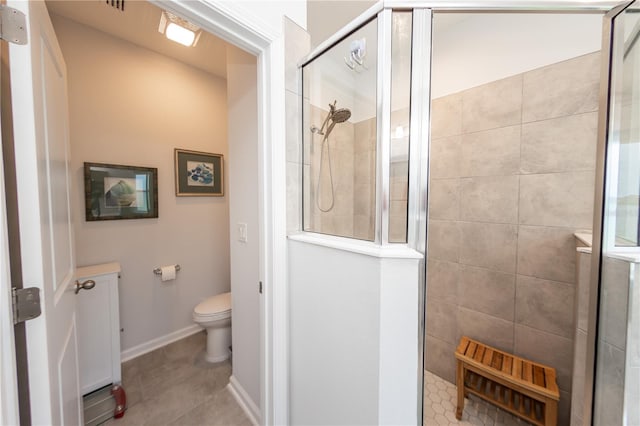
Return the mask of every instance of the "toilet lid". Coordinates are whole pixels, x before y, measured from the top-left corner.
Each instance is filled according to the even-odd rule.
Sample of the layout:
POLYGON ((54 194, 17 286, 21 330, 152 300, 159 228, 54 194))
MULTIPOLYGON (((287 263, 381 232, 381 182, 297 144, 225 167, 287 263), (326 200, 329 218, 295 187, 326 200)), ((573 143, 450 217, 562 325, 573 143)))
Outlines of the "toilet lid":
POLYGON ((206 299, 195 307, 194 313, 200 315, 207 315, 220 313, 231 310, 231 293, 227 292, 206 299))

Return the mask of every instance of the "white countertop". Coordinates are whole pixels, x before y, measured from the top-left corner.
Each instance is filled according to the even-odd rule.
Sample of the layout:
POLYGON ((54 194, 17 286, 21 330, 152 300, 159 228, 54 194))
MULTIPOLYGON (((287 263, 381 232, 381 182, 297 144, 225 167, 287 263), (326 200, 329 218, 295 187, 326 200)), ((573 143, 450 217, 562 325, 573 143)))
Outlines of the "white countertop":
POLYGON ((76 268, 76 273, 75 275, 77 279, 84 278, 99 276, 104 275, 121 272, 120 264, 116 262, 94 265, 80 267, 76 268))

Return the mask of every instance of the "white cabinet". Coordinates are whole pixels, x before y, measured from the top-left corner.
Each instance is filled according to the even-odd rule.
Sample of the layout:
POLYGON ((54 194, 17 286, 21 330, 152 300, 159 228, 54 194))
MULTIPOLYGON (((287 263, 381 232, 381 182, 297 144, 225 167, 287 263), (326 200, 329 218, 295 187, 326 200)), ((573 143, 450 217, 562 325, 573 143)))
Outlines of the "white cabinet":
POLYGON ((89 290, 79 290, 77 301, 77 310, 78 314, 77 323, 80 370, 80 387, 83 395, 113 383, 121 383, 120 340, 118 285, 120 269, 119 263, 110 263, 105 264, 76 268, 76 279, 81 283, 87 280, 95 280, 95 287, 89 290))

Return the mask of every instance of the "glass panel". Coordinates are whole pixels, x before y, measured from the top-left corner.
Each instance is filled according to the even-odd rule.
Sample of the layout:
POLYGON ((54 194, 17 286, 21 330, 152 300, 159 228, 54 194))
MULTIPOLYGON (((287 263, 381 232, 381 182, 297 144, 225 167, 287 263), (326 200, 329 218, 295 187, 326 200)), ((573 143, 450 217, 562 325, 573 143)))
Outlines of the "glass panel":
POLYGON ((637 163, 640 158, 640 94, 640 51, 636 46, 640 28, 637 13, 631 14, 627 11, 624 18, 625 38, 622 55, 624 59, 616 71, 621 84, 618 96, 619 103, 614 111, 615 118, 620 129, 619 136, 619 154, 616 209, 615 246, 638 246, 638 226, 640 199, 640 168, 637 163))
POLYGON ((607 206, 603 220, 604 237, 602 247, 600 291, 599 305, 593 424, 598 425, 640 425, 640 322, 638 318, 640 306, 640 296, 635 294, 640 283, 640 257, 637 251, 619 248, 623 246, 638 246, 638 198, 640 182, 639 118, 640 108, 640 46, 637 41, 640 34, 640 9, 633 5, 613 20, 614 35, 612 47, 610 109, 611 113, 608 138, 605 202, 607 206))
POLYGON ((303 205, 303 230, 308 231, 373 241, 375 234, 375 207, 377 116, 376 90, 377 46, 377 20, 373 20, 356 31, 303 68, 303 142, 304 146, 303 205))
POLYGON ((409 145, 409 116, 411 81, 412 12, 394 12, 392 26, 392 70, 391 103, 390 186, 389 241, 395 243, 407 243, 407 209, 409 145))

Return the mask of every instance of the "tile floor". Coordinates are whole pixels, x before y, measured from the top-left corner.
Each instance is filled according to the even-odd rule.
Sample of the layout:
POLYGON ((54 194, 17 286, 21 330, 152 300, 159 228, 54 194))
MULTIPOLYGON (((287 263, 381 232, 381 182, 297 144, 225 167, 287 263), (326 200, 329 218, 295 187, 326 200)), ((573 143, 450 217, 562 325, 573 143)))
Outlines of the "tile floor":
POLYGON ((127 362, 122 365, 123 387, 127 393, 128 407, 123 418, 105 423, 110 426, 143 425, 199 425, 250 426, 251 423, 227 388, 231 371, 230 361, 214 364, 204 361, 206 338, 205 332, 201 332, 127 362))
MULTIPOLYGON (((127 393, 128 408, 123 419, 107 421, 108 426, 151 425, 210 426, 250 426, 251 423, 228 390, 227 385, 232 371, 229 361, 210 365, 204 359, 206 335, 201 332, 127 362, 122 365, 123 385, 127 393)), ((424 426, 447 426, 451 425, 478 426, 501 426, 526 425, 529 424, 473 396, 466 400, 462 421, 455 419, 456 386, 425 370, 424 426)))
POLYGON ((530 424, 492 405, 487 403, 472 395, 465 402, 462 419, 458 421, 455 416, 457 397, 456 386, 430 372, 425 371, 424 416, 424 426, 447 426, 451 425, 496 426, 529 425, 530 424))

